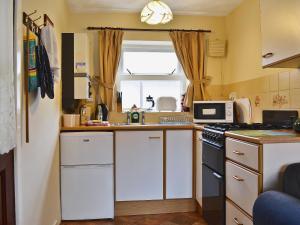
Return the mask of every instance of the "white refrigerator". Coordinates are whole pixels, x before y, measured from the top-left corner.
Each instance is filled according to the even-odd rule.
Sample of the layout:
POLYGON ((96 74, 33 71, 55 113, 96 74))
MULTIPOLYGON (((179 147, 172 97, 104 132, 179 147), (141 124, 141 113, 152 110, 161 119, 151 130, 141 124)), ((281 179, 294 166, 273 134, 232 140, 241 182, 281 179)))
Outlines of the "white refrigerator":
POLYGON ((61 200, 62 220, 85 220, 111 218, 114 218, 114 203, 113 154, 113 132, 76 132, 74 133, 61 133, 60 137, 61 149, 61 200))

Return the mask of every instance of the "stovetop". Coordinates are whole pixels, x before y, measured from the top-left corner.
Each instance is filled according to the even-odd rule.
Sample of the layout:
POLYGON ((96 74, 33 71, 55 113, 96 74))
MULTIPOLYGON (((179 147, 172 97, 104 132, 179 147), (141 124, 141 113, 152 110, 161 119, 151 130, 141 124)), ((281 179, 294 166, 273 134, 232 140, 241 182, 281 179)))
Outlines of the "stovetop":
POLYGON ((222 132, 228 131, 243 130, 271 130, 288 129, 292 129, 292 126, 290 125, 278 124, 270 124, 258 123, 250 124, 242 123, 239 123, 235 124, 212 124, 206 125, 203 127, 212 130, 214 130, 222 132))

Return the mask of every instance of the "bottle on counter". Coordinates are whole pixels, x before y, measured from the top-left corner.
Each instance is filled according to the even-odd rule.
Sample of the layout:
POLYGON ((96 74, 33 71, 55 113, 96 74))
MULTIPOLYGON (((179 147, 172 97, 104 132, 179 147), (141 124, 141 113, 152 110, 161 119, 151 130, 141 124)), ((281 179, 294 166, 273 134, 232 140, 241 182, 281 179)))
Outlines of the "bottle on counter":
POLYGON ((89 106, 85 105, 83 105, 80 110, 80 121, 81 125, 85 125, 87 122, 91 120, 91 108, 89 106))

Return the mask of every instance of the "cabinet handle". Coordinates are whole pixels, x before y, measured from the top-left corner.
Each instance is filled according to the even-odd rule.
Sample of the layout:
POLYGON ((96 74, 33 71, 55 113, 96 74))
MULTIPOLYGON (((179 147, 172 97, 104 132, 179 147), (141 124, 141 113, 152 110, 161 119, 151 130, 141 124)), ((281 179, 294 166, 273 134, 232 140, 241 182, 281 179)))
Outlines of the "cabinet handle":
POLYGON ((244 179, 237 176, 233 176, 234 179, 241 182, 245 180, 244 179))
POLYGON ((237 151, 233 151, 234 154, 238 155, 242 156, 240 155, 246 155, 244 153, 237 151))
POLYGON ((152 136, 148 137, 150 140, 153 139, 160 139, 162 137, 150 137, 152 136))
POLYGON ((269 58, 273 57, 274 55, 274 53, 268 53, 262 56, 262 57, 266 59, 269 58))
POLYGON ((90 142, 90 139, 83 139, 83 142, 90 142))
POLYGON ((243 225, 243 224, 239 222, 240 221, 236 218, 233 219, 236 224, 239 225, 243 225))

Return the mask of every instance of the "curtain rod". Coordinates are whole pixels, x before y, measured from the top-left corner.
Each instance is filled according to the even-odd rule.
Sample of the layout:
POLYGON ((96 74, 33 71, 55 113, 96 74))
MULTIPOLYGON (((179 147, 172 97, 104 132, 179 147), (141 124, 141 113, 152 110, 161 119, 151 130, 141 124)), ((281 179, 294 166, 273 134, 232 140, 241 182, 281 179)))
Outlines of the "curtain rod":
POLYGON ((146 32, 168 32, 175 31, 192 32, 196 32, 211 33, 211 30, 205 30, 199 29, 195 30, 191 29, 187 30, 183 29, 149 29, 131 28, 122 28, 104 27, 87 27, 87 30, 102 30, 106 29, 115 30, 129 31, 146 32))

